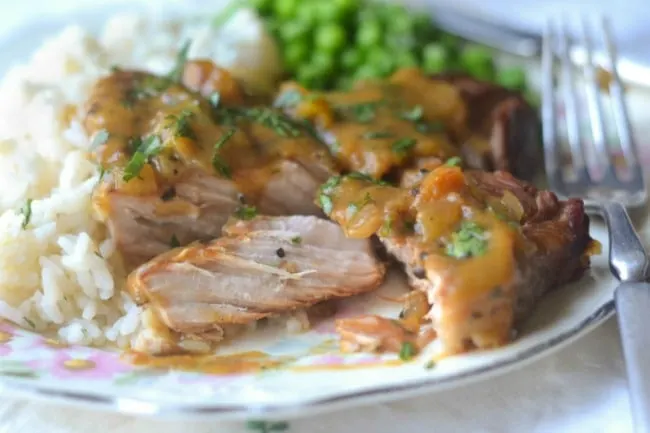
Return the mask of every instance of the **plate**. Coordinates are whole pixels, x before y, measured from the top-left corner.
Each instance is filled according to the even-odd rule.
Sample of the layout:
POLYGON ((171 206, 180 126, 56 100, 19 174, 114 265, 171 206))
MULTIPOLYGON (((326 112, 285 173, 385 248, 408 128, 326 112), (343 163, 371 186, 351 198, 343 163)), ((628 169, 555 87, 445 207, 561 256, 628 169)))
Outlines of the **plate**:
MULTIPOLYGON (((225 366, 218 374, 205 374, 134 367, 123 360, 120 353, 88 347, 67 346, 5 323, 0 324, 0 391, 6 395, 55 401, 129 413, 176 417, 244 418, 253 416, 282 417, 303 416, 314 412, 396 399, 421 393, 439 391, 496 374, 501 374, 560 348, 604 321, 613 311, 613 293, 616 283, 609 272, 605 255, 594 258, 593 268, 581 281, 554 291, 545 298, 522 328, 516 341, 503 348, 447 358, 432 366, 424 359, 403 364, 395 355, 347 354, 336 353, 332 322, 336 318, 371 312, 397 317, 400 306, 390 299, 406 288, 395 271, 381 290, 346 302, 333 319, 316 324, 308 333, 288 334, 272 326, 225 346, 223 352, 262 351, 278 364, 260 371, 230 374, 225 366)), ((98 23, 106 13, 117 8, 113 6, 76 11, 52 20, 45 27, 37 22, 27 23, 0 42, 0 50, 5 64, 36 47, 42 37, 62 24, 73 22, 98 23)), ((603 225, 593 223, 592 236, 602 242, 607 252, 607 235, 603 225)))

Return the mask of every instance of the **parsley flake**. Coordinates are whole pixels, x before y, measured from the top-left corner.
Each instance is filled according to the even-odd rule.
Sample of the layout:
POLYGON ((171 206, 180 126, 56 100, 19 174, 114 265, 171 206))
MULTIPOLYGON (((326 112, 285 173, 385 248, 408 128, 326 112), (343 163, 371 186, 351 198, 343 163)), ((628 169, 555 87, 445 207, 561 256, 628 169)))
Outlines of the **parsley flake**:
POLYGON ((405 154, 412 148, 417 144, 417 140, 410 138, 402 138, 397 140, 392 144, 392 148, 393 152, 400 154, 405 154))
POLYGON ((416 349, 413 343, 407 341, 402 343, 399 354, 399 358, 403 361, 408 361, 412 359, 415 355, 416 353, 416 349))
POLYGON ((456 167, 460 166, 462 162, 461 158, 456 156, 457 157, 452 157, 447 160, 444 165, 447 166, 452 167, 456 167))
POLYGON ((361 136, 365 139, 381 139, 390 138, 394 137, 393 133, 382 131, 370 131, 365 133, 361 136))
POLYGON ((105 129, 100 129, 94 136, 91 142, 90 149, 93 150, 104 144, 108 141, 109 137, 109 132, 105 129))
POLYGON ((157 135, 152 135, 143 140, 134 140, 134 144, 139 143, 137 149, 130 160, 127 164, 124 170, 123 179, 125 183, 138 176, 148 159, 154 156, 160 152, 162 148, 160 139, 157 135))
POLYGON ((437 122, 418 122, 415 127, 417 131, 424 134, 444 131, 444 123, 435 121, 437 122))
POLYGON ((212 93, 209 98, 209 101, 212 107, 217 108, 219 105, 221 98, 221 96, 219 92, 216 91, 212 93))
POLYGON ((459 229, 451 235, 451 241, 447 244, 446 251, 446 255, 460 259, 483 255, 487 251, 488 239, 485 229, 474 222, 470 221, 463 221, 459 229))
POLYGON ((33 321, 26 317, 23 317, 23 319, 31 328, 35 329, 36 327, 35 323, 33 321))
POLYGON ((170 243, 171 248, 175 248, 180 247, 181 244, 175 234, 173 234, 171 238, 170 243))
POLYGON ((290 108, 295 106, 299 104, 303 100, 303 96, 298 90, 294 89, 290 89, 283 92, 278 96, 274 102, 274 106, 281 108, 290 108))
POLYGON ((231 129, 224 133, 215 144, 213 154, 212 161, 212 165, 215 170, 223 176, 227 178, 231 178, 232 174, 231 169, 220 154, 220 151, 229 139, 233 136, 235 132, 235 128, 231 128, 231 129))
POLYGON ((171 115, 167 117, 172 120, 173 120, 173 124, 171 126, 174 132, 174 137, 184 137, 196 140, 196 136, 190 124, 190 120, 196 113, 186 109, 181 111, 178 115, 171 115))
POLYGON ((240 207, 235 211, 235 215, 238 219, 245 220, 250 220, 257 216, 257 210, 255 206, 252 206, 244 205, 240 207))
POLYGON ((401 113, 400 117, 405 120, 414 121, 412 122, 417 122, 421 120, 423 115, 423 107, 420 105, 415 105, 411 110, 401 113))
POLYGON ((291 243, 295 245, 300 245, 302 242, 302 237, 298 236, 296 236, 291 238, 291 243))
POLYGON ((21 229, 26 229, 31 219, 32 213, 32 204, 33 200, 31 199, 27 199, 25 204, 20 211, 20 214, 23 215, 23 221, 21 225, 21 229))

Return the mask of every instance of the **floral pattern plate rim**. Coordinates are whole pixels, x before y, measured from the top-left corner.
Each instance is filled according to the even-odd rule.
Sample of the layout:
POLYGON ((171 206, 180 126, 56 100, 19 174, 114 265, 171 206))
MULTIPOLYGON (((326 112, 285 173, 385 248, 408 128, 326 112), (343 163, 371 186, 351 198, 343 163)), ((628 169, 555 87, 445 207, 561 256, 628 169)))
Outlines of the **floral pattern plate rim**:
MULTIPOLYGON (((284 335, 272 330, 256 332, 244 341, 237 343, 228 350, 262 350, 277 358, 293 360, 282 368, 273 368, 254 373, 215 375, 161 371, 137 368, 123 362, 119 353, 87 347, 67 347, 6 323, 0 324, 0 394, 46 400, 128 413, 169 417, 199 417, 240 418, 263 415, 268 418, 297 416, 364 403, 393 400, 420 393, 438 391, 495 374, 501 374, 560 348, 601 323, 614 312, 613 293, 616 283, 609 272, 605 258, 602 254, 594 260, 593 270, 581 281, 548 295, 525 324, 517 340, 505 348, 453 357, 440 361, 432 369, 425 359, 403 364, 393 355, 380 356, 361 354, 343 356, 332 351, 332 323, 326 322, 303 334, 284 335)), ((358 298, 339 314, 350 315, 369 310, 390 315, 397 314, 395 305, 373 295, 358 298)), ((608 251, 605 228, 594 223, 592 235, 603 243, 603 250, 608 251)), ((26 48, 18 43, 3 53, 7 65, 18 47, 26 48)), ((385 286, 390 290, 400 290, 400 284, 394 281, 385 286)), ((29 35, 37 41, 42 28, 29 35)))

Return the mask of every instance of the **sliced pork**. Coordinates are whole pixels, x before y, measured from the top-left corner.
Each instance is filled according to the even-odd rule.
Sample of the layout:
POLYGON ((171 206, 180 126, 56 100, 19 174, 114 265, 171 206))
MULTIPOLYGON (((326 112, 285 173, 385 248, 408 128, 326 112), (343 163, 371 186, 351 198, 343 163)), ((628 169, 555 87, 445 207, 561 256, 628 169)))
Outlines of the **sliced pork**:
MULTIPOLYGON (((564 202, 548 191, 541 191, 507 173, 463 172, 460 168, 444 165, 430 172, 418 183, 407 189, 387 185, 359 175, 333 178, 322 187, 319 202, 330 218, 340 223, 348 235, 355 238, 365 238, 377 234, 389 253, 403 263, 413 288, 426 294, 430 309, 425 316, 430 321, 446 353, 451 354, 475 348, 496 347, 511 340, 516 325, 527 315, 542 295, 548 291, 580 277, 589 266, 589 258, 597 244, 589 237, 589 220, 585 213, 582 201, 573 199, 564 202)), ((368 341, 370 319, 358 324, 348 322, 341 325, 348 342, 355 326, 360 330, 359 341, 368 341)))
POLYGON ((176 245, 186 245, 192 241, 214 239, 227 219, 242 206, 255 206, 258 212, 271 215, 316 214, 320 212, 312 199, 319 185, 335 172, 335 166, 326 147, 315 138, 305 126, 289 118, 279 110, 258 104, 246 95, 227 72, 206 61, 192 61, 184 65, 185 73, 180 77, 155 75, 142 72, 117 70, 96 82, 88 101, 84 126, 93 143, 92 152, 105 173, 95 195, 95 208, 108 224, 129 267, 133 268, 176 245))
MULTIPOLYGON (((257 217, 247 221, 233 220, 224 227, 224 236, 207 244, 198 243, 167 252, 136 269, 129 277, 128 288, 138 303, 145 304, 172 335, 198 338, 206 332, 213 336, 233 325, 245 325, 260 319, 298 311, 331 299, 348 297, 374 290, 383 282, 385 266, 375 258, 369 239, 348 239, 337 224, 311 216, 288 217, 257 217)), ((152 337, 141 342, 141 348, 155 352, 157 347, 164 353, 178 346, 161 344, 152 337)), ((155 333, 155 326, 146 332, 160 340, 160 333, 155 333)))

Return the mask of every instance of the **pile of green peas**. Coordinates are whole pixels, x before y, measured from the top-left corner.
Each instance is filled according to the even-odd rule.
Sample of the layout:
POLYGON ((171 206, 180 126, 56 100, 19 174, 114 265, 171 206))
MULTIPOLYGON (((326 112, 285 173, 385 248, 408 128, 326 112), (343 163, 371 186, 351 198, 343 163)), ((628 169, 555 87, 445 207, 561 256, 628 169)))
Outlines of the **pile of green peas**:
POLYGON ((526 91, 526 76, 524 71, 518 67, 497 68, 493 59, 493 52, 489 48, 464 41, 435 27, 430 15, 411 11, 400 4, 367 0, 251 0, 254 6, 278 42, 283 59, 284 67, 288 77, 311 89, 347 89, 355 80, 386 77, 402 67, 418 67, 431 74, 451 71, 468 73, 477 79, 494 82, 515 90, 526 91))

